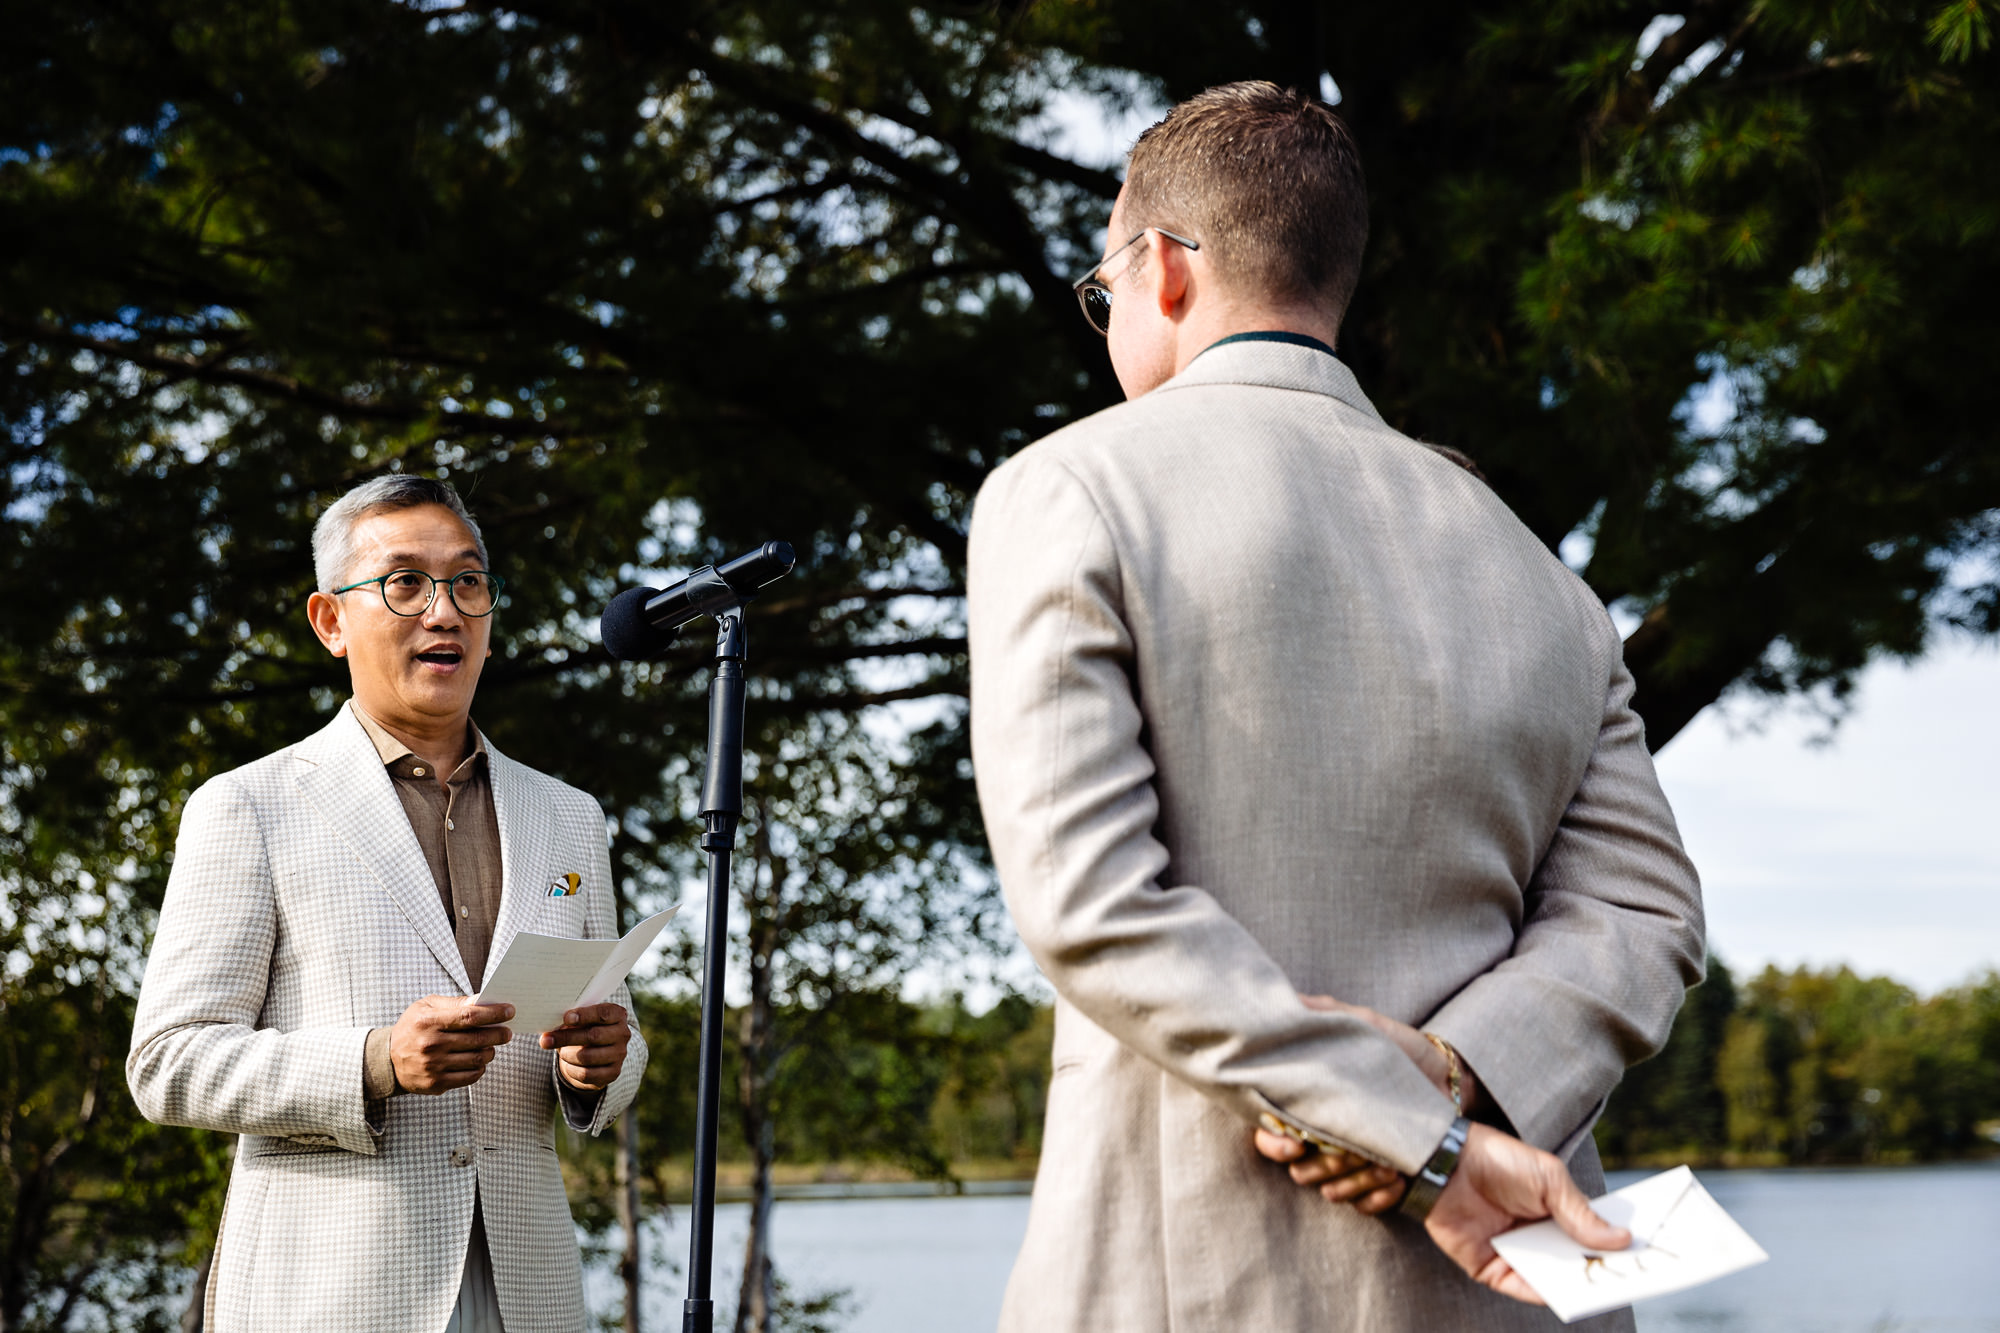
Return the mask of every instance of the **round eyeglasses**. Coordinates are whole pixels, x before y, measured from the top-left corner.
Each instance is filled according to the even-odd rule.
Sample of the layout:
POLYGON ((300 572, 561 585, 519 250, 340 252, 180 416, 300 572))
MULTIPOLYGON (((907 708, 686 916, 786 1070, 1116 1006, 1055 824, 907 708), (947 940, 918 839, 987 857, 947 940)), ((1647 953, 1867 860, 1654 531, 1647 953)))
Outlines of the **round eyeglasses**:
POLYGON ((1194 252, 1200 249, 1199 242, 1161 228, 1149 228, 1138 233, 1102 259, 1091 271, 1073 283, 1073 288, 1086 319, 1100 334, 1108 336, 1113 293, 1108 285, 1097 276, 1111 261, 1152 231, 1194 252))
POLYGON ((332 591, 336 595, 371 585, 377 586, 385 606, 397 616, 414 617, 425 614, 434 603, 438 589, 441 585, 458 611, 468 617, 481 618, 494 612, 503 581, 499 576, 483 570, 464 571, 444 579, 434 578, 421 570, 397 569, 377 578, 360 581, 332 591))

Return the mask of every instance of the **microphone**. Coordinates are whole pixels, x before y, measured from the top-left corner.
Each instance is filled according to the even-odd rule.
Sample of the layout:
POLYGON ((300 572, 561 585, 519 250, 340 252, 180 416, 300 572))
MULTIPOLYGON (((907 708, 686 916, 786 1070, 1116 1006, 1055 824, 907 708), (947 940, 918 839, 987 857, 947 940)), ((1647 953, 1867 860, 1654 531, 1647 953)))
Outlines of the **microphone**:
POLYGON ((638 586, 619 593, 608 605, 600 620, 601 641, 614 660, 645 660, 659 655, 672 645, 677 631, 688 622, 738 607, 755 596, 758 590, 790 573, 797 560, 791 545, 774 540, 719 565, 705 566, 664 590, 638 586))

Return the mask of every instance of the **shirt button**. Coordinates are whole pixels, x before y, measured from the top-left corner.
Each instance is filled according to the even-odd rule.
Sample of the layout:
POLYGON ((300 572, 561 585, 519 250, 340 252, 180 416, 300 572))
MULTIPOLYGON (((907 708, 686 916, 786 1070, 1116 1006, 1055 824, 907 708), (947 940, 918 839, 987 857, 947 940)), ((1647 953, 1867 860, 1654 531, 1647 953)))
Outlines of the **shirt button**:
POLYGON ((455 832, 455 822, 448 818, 447 819, 447 829, 455 832))
POLYGON ((459 910, 462 919, 469 919, 470 911, 468 906, 461 905, 459 910))
POLYGON ((418 766, 413 769, 414 776, 422 777, 426 775, 426 771, 424 767, 418 766))

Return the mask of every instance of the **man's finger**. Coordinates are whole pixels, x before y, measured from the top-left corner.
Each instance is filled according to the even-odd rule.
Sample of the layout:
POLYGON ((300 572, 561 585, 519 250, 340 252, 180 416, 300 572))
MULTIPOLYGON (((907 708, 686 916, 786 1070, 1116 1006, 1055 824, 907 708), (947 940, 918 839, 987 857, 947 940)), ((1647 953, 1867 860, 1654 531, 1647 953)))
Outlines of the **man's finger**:
POLYGON ((480 1070, 490 1064, 492 1057, 491 1047, 481 1049, 453 1052, 434 1057, 428 1064, 433 1073, 480 1070))
POLYGON ((480 1068, 468 1071, 456 1071, 438 1075, 431 1080, 430 1090, 433 1094, 473 1085, 483 1076, 484 1066, 480 1068))
POLYGON ((1591 1249, 1622 1250, 1628 1246, 1632 1238, 1629 1230, 1609 1224, 1591 1208, 1588 1201, 1565 1172, 1554 1173, 1547 1199, 1553 1218, 1564 1232, 1579 1243, 1591 1249))
POLYGON ((1307 1151, 1306 1146, 1298 1140, 1285 1135, 1272 1133, 1261 1128, 1254 1131, 1253 1144, 1258 1153, 1269 1160, 1281 1163, 1287 1163, 1299 1160, 1307 1151))
POLYGON ((1357 1171, 1370 1168, 1375 1164, 1360 1155, 1334 1149, 1322 1148, 1290 1166, 1291 1177, 1300 1185, 1312 1185, 1357 1171))
POLYGON ((1407 1181, 1398 1174, 1390 1183, 1354 1201, 1353 1206, 1364 1215, 1376 1216, 1386 1213, 1399 1205, 1407 1192, 1407 1181))
POLYGON ((584 1064, 570 1058, 573 1048, 566 1048, 558 1062, 558 1068, 564 1079, 571 1084, 594 1088, 608 1086, 622 1071, 623 1053, 614 1053, 613 1057, 600 1064, 584 1064))
POLYGON ((435 1051, 465 1051, 482 1050, 511 1042, 512 1031, 505 1027, 453 1028, 438 1029, 423 1042, 424 1049, 435 1051))
POLYGON ((1538 1306, 1546 1304, 1545 1300, 1503 1259, 1497 1255, 1472 1276, 1481 1284, 1523 1303, 1538 1306))
POLYGON ((1375 1165, 1366 1159, 1344 1153, 1324 1151, 1292 1165, 1289 1170, 1292 1180, 1301 1185, 1315 1185, 1370 1170, 1375 1165))
POLYGON ((549 1040, 544 1042, 544 1046, 607 1045, 629 1040, 630 1030, 622 1024, 592 1026, 567 1026, 548 1030, 542 1035, 549 1040))
POLYGON ((514 1005, 501 1003, 485 1004, 467 1002, 439 1026, 452 1030, 458 1030, 488 1027, 504 1023, 515 1017, 514 1005))
POLYGON ((1357 1201, 1382 1189, 1400 1177, 1391 1169, 1369 1166, 1339 1177, 1321 1186, 1320 1193, 1328 1202, 1344 1204, 1357 1201))
POLYGON ((626 1055, 624 1047, 605 1045, 587 1046, 566 1046, 561 1049, 561 1059, 566 1063, 576 1066, 604 1066, 622 1062, 626 1055))

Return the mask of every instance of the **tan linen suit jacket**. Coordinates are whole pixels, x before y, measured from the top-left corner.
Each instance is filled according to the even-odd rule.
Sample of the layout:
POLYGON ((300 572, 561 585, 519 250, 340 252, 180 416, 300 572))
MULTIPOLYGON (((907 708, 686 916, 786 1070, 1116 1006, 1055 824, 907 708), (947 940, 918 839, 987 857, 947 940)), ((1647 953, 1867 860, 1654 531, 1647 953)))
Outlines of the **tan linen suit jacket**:
MULTIPOLYGON (((148 1118, 242 1135, 208 1292, 210 1333, 296 1329, 407 1333, 444 1328, 458 1292, 478 1190, 502 1314, 510 1333, 573 1333, 585 1324, 578 1248, 553 1143, 558 1100, 553 1055, 519 1032, 469 1089, 365 1102, 361 1066, 368 1029, 392 1026, 410 1003, 428 994, 475 994, 483 978, 467 977, 431 872, 374 746, 348 709, 308 740, 205 783, 189 800, 139 1005, 126 1074, 148 1118)), ((487 745, 502 850, 504 887, 488 970, 519 931, 598 939, 616 934, 605 820, 591 797, 502 756, 487 745), (570 870, 583 876, 581 893, 549 898, 549 883, 570 870)), ((648 1057, 636 1027, 626 1064, 584 1128, 596 1134, 632 1101, 648 1057)), ((622 985, 612 1000, 631 1008, 622 985)))
MULTIPOLYGON (((1524 1139, 1567 1154, 1588 1193, 1603 1187, 1588 1129, 1624 1068, 1661 1044, 1704 951, 1698 887, 1646 751, 1618 636, 1598 601, 1477 479, 1385 425, 1334 356, 1261 340, 1216 346, 1155 392, 1062 430, 996 470, 977 499, 969 571, 973 747, 981 800, 1000 878, 1020 933, 1060 997, 1043 1150, 1028 1229, 1001 1317, 1005 1330, 1489 1330, 1557 1328, 1553 1316, 1484 1291, 1458 1272, 1417 1225, 1328 1204, 1252 1152, 1249 1128, 1264 1113, 1409 1172, 1429 1158, 1453 1109, 1390 1042, 1354 1019, 1305 1010, 1295 992, 1325 992, 1431 1029, 1456 1044, 1524 1139)), ((1597 1326, 1631 1327, 1625 1311, 1597 1326)))

